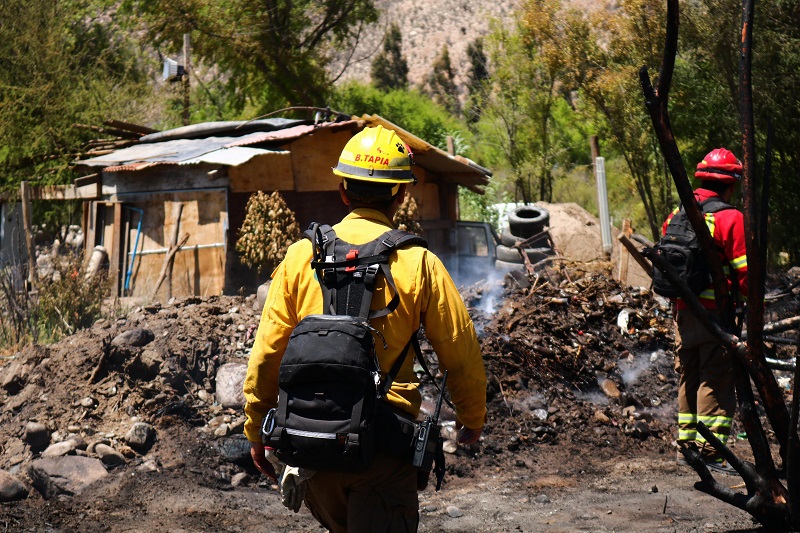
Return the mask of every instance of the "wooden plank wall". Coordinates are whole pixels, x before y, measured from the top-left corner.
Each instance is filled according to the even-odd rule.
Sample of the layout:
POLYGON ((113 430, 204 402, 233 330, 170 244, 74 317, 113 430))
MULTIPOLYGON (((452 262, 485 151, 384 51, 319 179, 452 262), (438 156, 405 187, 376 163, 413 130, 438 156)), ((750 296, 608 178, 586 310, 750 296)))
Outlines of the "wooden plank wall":
MULTIPOLYGON (((176 297, 196 295, 203 296, 223 294, 226 258, 227 208, 227 193, 225 189, 206 189, 164 193, 140 193, 120 195, 119 212, 117 227, 122 229, 122 241, 109 252, 112 257, 115 250, 120 256, 120 287, 122 287, 131 265, 133 247, 136 242, 140 213, 122 206, 134 207, 143 211, 142 228, 126 295, 147 297, 151 295, 163 267, 170 238, 177 222, 178 203, 183 205, 179 228, 179 239, 188 232, 189 238, 184 248, 176 254, 173 269, 172 295, 176 297), (219 244, 217 247, 195 248, 199 245, 219 244)), ((167 289, 163 284, 158 296, 163 298, 167 289)))

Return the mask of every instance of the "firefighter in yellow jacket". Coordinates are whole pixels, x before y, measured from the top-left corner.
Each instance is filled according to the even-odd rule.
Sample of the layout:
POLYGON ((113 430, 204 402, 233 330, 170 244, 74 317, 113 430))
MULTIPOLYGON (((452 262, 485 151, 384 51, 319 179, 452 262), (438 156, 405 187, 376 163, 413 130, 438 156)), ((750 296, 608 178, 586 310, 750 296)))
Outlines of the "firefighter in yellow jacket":
MULTIPOLYGON (((375 343, 381 370, 390 368, 412 335, 422 326, 437 355, 440 368, 448 371, 448 388, 460 427, 459 442, 465 444, 475 443, 481 434, 486 415, 486 377, 479 345, 473 325, 455 285, 441 262, 433 253, 419 245, 398 249, 389 266, 400 300, 396 309, 387 316, 372 319, 370 323, 386 341, 375 343)), ((311 242, 304 239, 289 247, 285 259, 275 270, 249 362, 244 388, 247 419, 245 429, 254 462, 262 473, 276 479, 272 464, 266 459, 260 433, 262 419, 278 401, 278 369, 291 332, 301 319, 309 315, 322 313, 323 299, 320 286, 310 265, 313 252, 311 242)), ((379 450, 371 465, 364 472, 350 473, 319 471, 306 480, 302 477, 305 504, 320 523, 331 531, 416 531, 418 522, 417 473, 409 458, 402 458, 379 450)), ((393 227, 391 221, 406 192, 407 184, 416 181, 411 170, 413 159, 408 146, 391 130, 380 127, 363 129, 347 143, 333 172, 343 178, 339 188, 342 200, 351 212, 333 228, 339 238, 356 246, 371 241, 393 227)), ((415 417, 419 414, 421 399, 411 357, 406 357, 385 400, 394 408, 415 417)), ((390 298, 385 279, 381 279, 374 293, 371 309, 381 309, 387 305, 390 298)))

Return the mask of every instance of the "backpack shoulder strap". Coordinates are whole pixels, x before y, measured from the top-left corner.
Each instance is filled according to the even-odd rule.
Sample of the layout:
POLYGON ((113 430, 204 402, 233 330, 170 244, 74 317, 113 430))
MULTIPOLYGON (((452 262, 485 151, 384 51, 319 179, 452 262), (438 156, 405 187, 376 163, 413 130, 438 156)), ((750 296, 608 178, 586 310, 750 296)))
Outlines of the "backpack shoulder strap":
POLYGON ((335 268, 332 264, 335 254, 335 245, 337 237, 334 230, 327 224, 323 225, 313 222, 305 232, 304 230, 303 236, 312 242, 313 253, 311 267, 317 272, 317 276, 323 295, 323 314, 329 314, 335 301, 335 284, 331 283, 331 277, 335 278, 335 268), (330 258, 330 262, 325 261, 330 258))
POLYGON ((427 241, 418 235, 397 229, 393 229, 384 233, 374 241, 375 248, 372 252, 373 257, 385 257, 384 261, 371 265, 365 278, 365 290, 369 290, 370 296, 374 289, 376 277, 378 270, 382 272, 393 294, 392 298, 386 307, 380 310, 370 311, 367 307, 368 315, 370 319, 388 315, 399 305, 399 295, 389 267, 389 258, 394 251, 402 247, 418 245, 427 248, 427 241))
POLYGON ((699 203, 699 207, 704 214, 716 213, 717 212, 729 209, 735 209, 733 206, 724 201, 720 198, 715 196, 716 197, 711 197, 699 203))

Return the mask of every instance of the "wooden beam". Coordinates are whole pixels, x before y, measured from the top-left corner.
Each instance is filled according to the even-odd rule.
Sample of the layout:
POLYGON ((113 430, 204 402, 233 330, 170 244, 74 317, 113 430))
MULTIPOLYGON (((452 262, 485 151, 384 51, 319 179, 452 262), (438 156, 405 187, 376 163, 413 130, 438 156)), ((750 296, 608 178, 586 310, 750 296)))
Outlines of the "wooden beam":
POLYGON ((652 265, 642 255, 628 237, 623 234, 621 234, 618 239, 632 256, 648 275, 652 278, 653 274, 652 265))
POLYGON ((33 290, 38 283, 38 278, 36 270, 36 259, 35 246, 33 240, 31 213, 31 207, 30 188, 27 181, 22 181, 20 185, 20 193, 22 208, 23 223, 25 236, 28 260, 28 280, 33 290))

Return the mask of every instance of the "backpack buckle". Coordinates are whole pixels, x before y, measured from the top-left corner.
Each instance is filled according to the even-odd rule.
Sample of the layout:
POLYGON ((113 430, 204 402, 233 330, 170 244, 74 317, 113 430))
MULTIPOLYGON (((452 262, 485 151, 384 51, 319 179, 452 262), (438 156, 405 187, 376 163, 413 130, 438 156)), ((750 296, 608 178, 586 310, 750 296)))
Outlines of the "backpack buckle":
MULTIPOLYGON (((346 260, 353 260, 357 259, 358 255, 358 250, 356 249, 351 249, 346 255, 346 260)), ((354 265, 355 266, 349 266, 345 267, 345 272, 353 272, 358 268, 354 265)))
POLYGON ((366 272, 364 279, 364 283, 367 284, 372 285, 374 282, 379 269, 379 264, 372 264, 367 267, 366 272))

